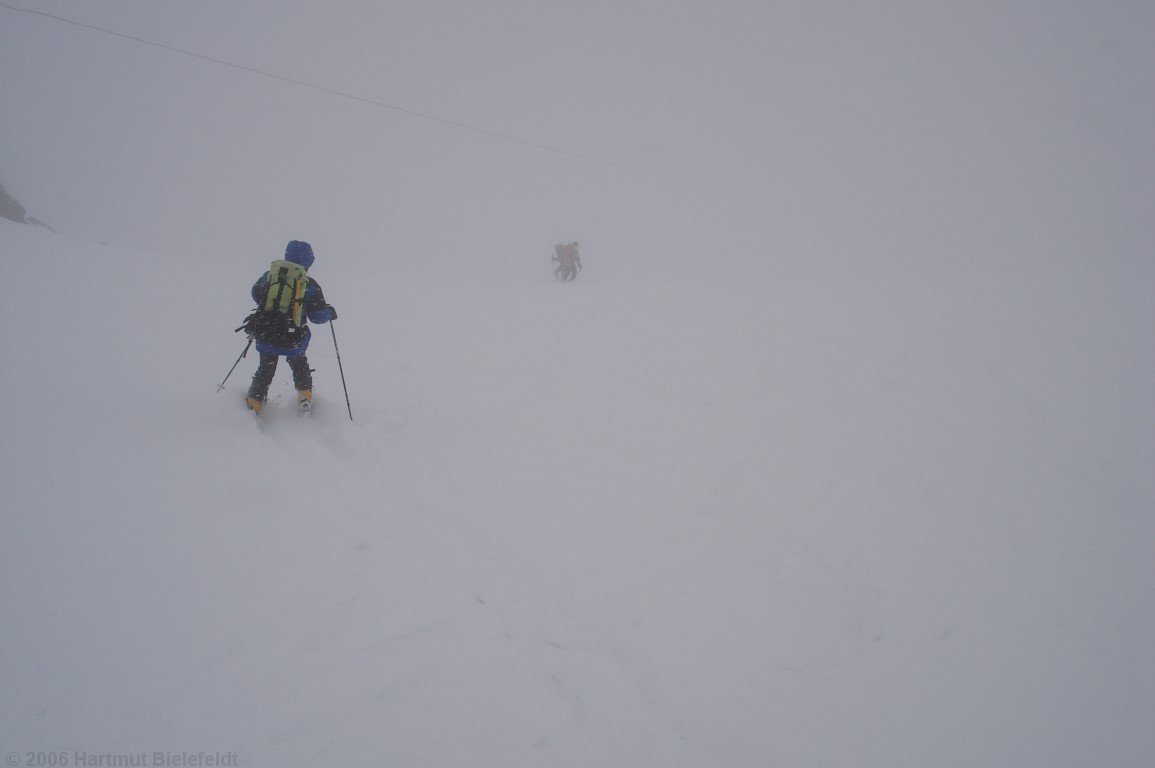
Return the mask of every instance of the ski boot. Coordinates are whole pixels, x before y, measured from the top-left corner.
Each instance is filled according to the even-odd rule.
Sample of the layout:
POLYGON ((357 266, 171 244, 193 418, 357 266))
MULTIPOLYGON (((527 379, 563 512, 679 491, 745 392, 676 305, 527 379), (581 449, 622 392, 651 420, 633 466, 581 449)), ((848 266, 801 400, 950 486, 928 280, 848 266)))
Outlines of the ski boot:
POLYGON ((311 390, 297 390, 299 408, 302 414, 310 414, 312 410, 312 394, 311 390))
POLYGON ((263 405, 262 401, 248 394, 245 399, 246 407, 255 415, 260 415, 260 412, 263 405))

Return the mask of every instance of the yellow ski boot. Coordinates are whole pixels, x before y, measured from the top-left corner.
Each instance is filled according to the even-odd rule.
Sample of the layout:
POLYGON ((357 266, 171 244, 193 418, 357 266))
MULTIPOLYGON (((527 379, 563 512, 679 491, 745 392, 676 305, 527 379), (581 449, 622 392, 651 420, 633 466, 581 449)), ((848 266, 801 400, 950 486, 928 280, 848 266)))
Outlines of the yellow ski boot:
POLYGON ((298 390, 297 393, 299 406, 302 413, 307 414, 311 413, 312 405, 312 394, 311 390, 298 390))

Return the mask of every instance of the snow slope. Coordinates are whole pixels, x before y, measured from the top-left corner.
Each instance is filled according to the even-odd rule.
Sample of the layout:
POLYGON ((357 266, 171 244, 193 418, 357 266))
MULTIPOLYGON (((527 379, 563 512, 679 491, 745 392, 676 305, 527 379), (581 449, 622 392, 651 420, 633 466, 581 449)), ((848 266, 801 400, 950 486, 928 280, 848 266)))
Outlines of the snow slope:
POLYGON ((290 412, 288 370, 279 371, 267 430, 258 431, 239 403, 256 359, 245 358, 221 394, 214 390, 244 344, 231 330, 248 311, 247 287, 275 252, 198 264, 179 256, 118 250, 0 221, 3 407, 0 413, 0 748, 23 761, 27 753, 233 752, 251 766, 687 766, 1148 767, 1155 758, 1155 582, 1150 565, 1155 502, 1151 263, 1066 265, 1047 271, 936 267, 915 273, 735 277, 618 275, 591 249, 577 284, 552 283, 545 255, 527 254, 525 274, 500 280, 352 273, 321 247, 313 270, 342 316, 336 325, 355 421, 347 419, 329 328, 314 329, 318 410, 311 420, 290 412))

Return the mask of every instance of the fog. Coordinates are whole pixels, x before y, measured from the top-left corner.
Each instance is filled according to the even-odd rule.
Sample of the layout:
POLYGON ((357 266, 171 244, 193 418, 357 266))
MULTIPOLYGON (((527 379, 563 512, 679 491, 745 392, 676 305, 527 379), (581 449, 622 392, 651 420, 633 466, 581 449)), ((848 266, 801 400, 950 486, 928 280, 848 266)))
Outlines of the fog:
POLYGON ((155 43, 150 45, 41 16, 0 8, 0 168, 6 185, 33 215, 70 234, 176 254, 250 259, 299 236, 360 266, 375 264, 388 271, 434 268, 503 275, 537 267, 555 241, 580 239, 603 266, 640 273, 671 268, 748 271, 917 269, 921 264, 983 261, 1016 265, 1149 257, 1152 187, 1152 5, 1140 2, 816 3, 500 2, 474 5, 446 2, 103 2, 29 2, 17 5, 155 43), (236 68, 249 68, 367 100, 360 101, 236 68))
POLYGON ((1147 768, 1155 751, 1155 610, 1150 555, 1155 497, 1155 359, 1150 355, 1155 227, 1155 5, 1137 2, 451 3, 6 0, 0 3, 0 182, 48 230, 0 220, 0 353, 0 749, 14 765, 128 765, 130 756, 234 756, 243 765, 741 768, 770 766, 1147 768), (257 425, 242 404, 256 361, 233 330, 252 307, 248 288, 292 238, 313 243, 316 278, 341 318, 313 329, 314 414, 301 418, 284 364, 257 425), (550 276, 552 245, 580 240, 584 270, 573 284, 550 276))

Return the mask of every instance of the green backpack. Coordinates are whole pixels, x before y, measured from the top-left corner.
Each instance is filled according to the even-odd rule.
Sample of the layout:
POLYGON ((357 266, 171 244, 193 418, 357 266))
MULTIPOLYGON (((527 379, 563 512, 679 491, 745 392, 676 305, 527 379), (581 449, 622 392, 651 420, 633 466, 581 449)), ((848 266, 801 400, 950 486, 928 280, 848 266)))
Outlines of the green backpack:
POLYGON ((288 349, 296 346, 302 337, 304 326, 304 300, 309 281, 305 267, 285 260, 277 260, 272 263, 267 275, 267 289, 264 303, 245 319, 245 323, 241 328, 258 341, 276 347, 288 349))

